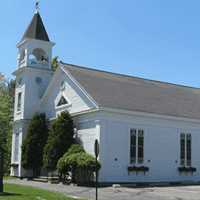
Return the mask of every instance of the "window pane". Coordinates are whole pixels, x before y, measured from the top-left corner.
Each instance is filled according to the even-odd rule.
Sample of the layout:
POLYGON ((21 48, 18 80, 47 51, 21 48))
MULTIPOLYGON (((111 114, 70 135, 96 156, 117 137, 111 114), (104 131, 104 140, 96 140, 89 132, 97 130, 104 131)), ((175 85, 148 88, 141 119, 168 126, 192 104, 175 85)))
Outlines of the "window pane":
POLYGON ((22 97, 22 93, 20 93, 22 92, 18 93, 17 106, 17 111, 21 111, 21 105, 22 97))
POLYGON ((144 157, 144 131, 142 130, 138 130, 138 163, 143 163, 144 157))
POLYGON ((187 165, 190 166, 191 166, 191 134, 187 134, 187 165))
POLYGON ((185 134, 181 134, 180 141, 180 164, 183 165, 185 164, 185 134))
POLYGON ((14 149, 14 162, 18 162, 19 154, 19 133, 16 133, 15 136, 14 149))
POLYGON ((131 129, 130 138, 130 163, 135 163, 136 161, 136 130, 135 129, 131 129))
POLYGON ((143 145, 144 139, 143 141, 144 135, 144 131, 142 130, 138 130, 138 145, 141 146, 139 145, 143 146, 143 145))

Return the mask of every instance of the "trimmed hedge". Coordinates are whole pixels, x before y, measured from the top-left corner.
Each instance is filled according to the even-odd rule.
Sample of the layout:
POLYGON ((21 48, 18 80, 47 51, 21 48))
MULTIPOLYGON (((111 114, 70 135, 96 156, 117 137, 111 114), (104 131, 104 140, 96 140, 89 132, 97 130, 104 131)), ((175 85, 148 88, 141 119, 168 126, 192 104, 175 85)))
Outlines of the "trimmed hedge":
MULTIPOLYGON (((84 152, 79 152, 81 153, 77 153, 69 155, 65 155, 58 161, 57 168, 59 172, 64 173, 71 169, 72 168, 79 169, 83 169, 91 171, 95 171, 96 167, 96 162, 95 158, 91 155, 84 152)), ((101 167, 99 162, 97 162, 97 167, 99 171, 100 168, 101 167)))
POLYGON ((78 144, 75 144, 71 145, 71 146, 67 152, 68 153, 64 154, 64 157, 69 156, 73 154, 78 153, 85 152, 84 148, 80 145, 78 144))
MULTIPOLYGON (((66 154, 61 158, 59 160, 57 164, 57 168, 61 176, 68 173, 70 171, 72 172, 73 180, 74 182, 79 183, 89 183, 93 181, 93 172, 95 172, 96 168, 96 159, 91 155, 85 152, 83 148, 79 145, 72 145, 72 146, 66 154)), ((97 169, 99 170, 101 166, 99 162, 97 162, 97 169)))

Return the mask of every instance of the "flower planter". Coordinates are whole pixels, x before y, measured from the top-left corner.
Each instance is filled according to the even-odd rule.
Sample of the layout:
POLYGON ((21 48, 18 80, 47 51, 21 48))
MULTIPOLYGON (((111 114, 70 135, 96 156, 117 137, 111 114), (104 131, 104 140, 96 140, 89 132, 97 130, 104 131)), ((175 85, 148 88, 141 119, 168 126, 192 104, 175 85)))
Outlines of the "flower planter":
POLYGON ((195 167, 178 167, 179 174, 180 173, 187 173, 185 174, 190 173, 192 174, 197 171, 195 167))
POLYGON ((145 173, 149 171, 149 167, 143 166, 128 166, 127 171, 128 169, 128 173, 135 172, 137 174, 141 172, 145 174, 145 173))

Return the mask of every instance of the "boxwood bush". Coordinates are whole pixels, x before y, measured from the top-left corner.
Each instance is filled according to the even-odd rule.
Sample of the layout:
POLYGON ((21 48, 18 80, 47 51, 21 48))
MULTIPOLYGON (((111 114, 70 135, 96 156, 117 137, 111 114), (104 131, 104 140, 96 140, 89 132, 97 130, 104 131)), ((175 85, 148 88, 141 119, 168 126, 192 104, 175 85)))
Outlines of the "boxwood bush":
MULTIPOLYGON (((73 182, 80 184, 88 184, 92 182, 94 178, 94 173, 96 169, 96 162, 95 158, 91 155, 85 152, 83 148, 79 145, 72 145, 68 152, 61 157, 58 162, 57 164, 57 168, 59 172, 62 177, 70 171, 72 172, 72 178, 73 182)), ((97 162, 97 169, 99 170, 101 166, 99 162, 97 162)))

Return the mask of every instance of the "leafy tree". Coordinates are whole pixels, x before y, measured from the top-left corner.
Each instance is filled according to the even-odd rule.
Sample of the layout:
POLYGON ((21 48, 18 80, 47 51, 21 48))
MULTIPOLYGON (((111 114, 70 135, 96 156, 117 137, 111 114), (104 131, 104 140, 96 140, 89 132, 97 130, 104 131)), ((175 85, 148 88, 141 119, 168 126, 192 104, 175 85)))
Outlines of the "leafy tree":
POLYGON ((52 67, 52 70, 55 71, 56 71, 56 70, 59 66, 58 56, 54 57, 52 60, 52 65, 51 63, 52 67))
POLYGON ((29 125, 26 137, 23 142, 22 147, 22 165, 25 169, 29 169, 33 170, 33 175, 35 176, 39 175, 41 168, 43 164, 43 153, 44 147, 47 141, 48 135, 48 126, 45 114, 35 114, 31 120, 30 124, 29 125))
POLYGON ((12 111, 14 111, 14 106, 15 92, 16 81, 14 80, 10 80, 8 83, 8 89, 9 95, 11 99, 12 103, 12 111))
POLYGON ((60 157, 62 157, 64 153, 68 151, 69 147, 73 144, 74 140, 73 137, 74 133, 73 126, 73 121, 69 113, 65 112, 63 112, 53 123, 51 127, 47 143, 44 150, 44 167, 50 169, 50 170, 54 170, 56 169, 57 161, 58 161, 60 157))
POLYGON ((13 110, 13 102, 14 96, 15 95, 11 94, 11 82, 7 81, 5 77, 0 73, 0 148, 2 152, 3 150, 4 156, 4 173, 9 174, 11 157, 10 158, 11 151, 12 131, 13 110))

